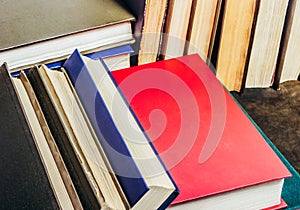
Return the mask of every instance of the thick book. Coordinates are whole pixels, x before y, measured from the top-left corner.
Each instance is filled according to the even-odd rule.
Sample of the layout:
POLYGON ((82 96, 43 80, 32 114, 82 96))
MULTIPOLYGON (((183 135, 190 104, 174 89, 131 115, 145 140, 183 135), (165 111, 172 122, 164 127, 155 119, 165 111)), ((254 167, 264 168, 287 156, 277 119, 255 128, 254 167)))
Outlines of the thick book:
POLYGON ((86 177, 86 178, 91 186, 101 208, 101 209, 122 210, 128 209, 128 205, 119 186, 115 176, 111 171, 109 167, 109 162, 101 149, 101 145, 97 144, 98 140, 91 127, 87 118, 84 113, 76 94, 64 72, 56 70, 50 70, 43 64, 37 71, 50 98, 52 103, 67 134, 69 140, 74 150, 86 177))
POLYGON ((48 95, 46 87, 43 83, 43 81, 36 67, 30 70, 26 75, 31 84, 41 108, 57 146, 69 173, 77 193, 79 197, 83 208, 86 209, 99 209, 100 207, 99 203, 88 180, 80 163, 78 160, 77 155, 69 139, 67 131, 64 128, 63 122, 62 122, 56 109, 51 100, 50 96, 48 95))
POLYGON ((275 77, 274 85, 277 89, 280 83, 291 80, 299 80, 300 70, 299 65, 300 67, 300 55, 298 47, 300 42, 299 35, 300 37, 300 29, 299 31, 300 23, 300 2, 296 0, 291 0, 293 1, 289 1, 289 5, 286 17, 285 25, 282 37, 281 44, 282 44, 280 49, 278 62, 277 69, 277 74, 275 77))
POLYGON ((260 209, 280 204, 283 180, 291 175, 289 171, 270 147, 261 134, 222 85, 199 55, 195 54, 112 72, 115 79, 153 143, 173 178, 178 186, 180 193, 174 202, 171 208, 192 208, 196 209, 203 208, 231 209, 236 208, 245 209, 249 208, 260 209))
POLYGON ((186 54, 192 54, 196 53, 200 54, 201 58, 209 62, 210 60, 216 33, 218 21, 219 19, 222 0, 213 0, 209 1, 203 0, 194 0, 192 7, 191 15, 188 28, 187 38, 186 54))
MULTIPOLYGON (((3 64, 0 69, 0 79, 1 91, 0 96, 1 102, 0 106, 1 114, 1 124, 0 133, 1 139, 0 143, 1 147, 1 157, 0 172, 1 176, 0 205, 0 209, 58 209, 63 208, 74 209, 73 202, 71 201, 65 185, 44 135, 33 108, 29 99, 26 95, 26 91, 20 79, 13 79, 9 74, 6 64, 3 64)), ((80 204, 76 208, 80 209, 80 204)))
POLYGON ((164 29, 164 35, 162 40, 162 44, 161 48, 160 53, 162 57, 167 59, 172 58, 183 55, 186 44, 186 40, 188 31, 188 27, 192 8, 192 0, 187 0, 183 1, 179 0, 169 0, 167 14, 164 29))
POLYGON ((246 68, 249 61, 249 53, 251 49, 251 41, 252 34, 254 30, 253 27, 256 15, 258 8, 259 2, 255 0, 245 0, 241 1, 229 0, 224 0, 224 13, 222 19, 222 25, 220 35, 219 46, 216 64, 217 76, 223 83, 229 91, 230 90, 241 91, 244 85, 245 75, 246 68))
POLYGON ((159 51, 160 45, 160 41, 163 30, 163 24, 164 24, 167 7, 168 0, 159 0, 161 1, 153 0, 123 0, 128 6, 136 18, 136 22, 134 22, 134 34, 136 39, 136 43, 134 44, 135 52, 139 54, 135 56, 135 63, 142 64, 148 63, 156 61, 159 51))
POLYGON ((249 63, 247 69, 247 74, 245 86, 247 88, 263 88, 269 87, 272 85, 274 77, 274 73, 276 66, 282 33, 288 5, 289 1, 285 0, 279 1, 259 1, 259 10, 256 18, 255 27, 255 31, 253 35, 253 44, 252 44, 249 63))
POLYGON ((1 17, 0 48, 0 62, 7 62, 11 70, 20 69, 25 66, 33 66, 38 63, 42 63, 65 58, 77 48, 82 52, 89 52, 101 49, 107 49, 116 46, 133 43, 134 41, 132 36, 131 23, 134 19, 134 17, 121 1, 113 0, 104 0, 100 1, 88 0, 70 0, 62 2, 57 0, 49 1, 43 1, 31 0, 22 2, 14 1, 3 1, 0 9, 1 17))
POLYGON ((83 56, 76 50, 67 60, 64 64, 64 66, 86 112, 107 157, 125 195, 131 208, 138 209, 148 208, 161 209, 165 209, 175 198, 178 194, 177 187, 168 173, 149 140, 128 104, 121 93, 117 88, 115 83, 105 65, 99 60, 93 60, 83 56))

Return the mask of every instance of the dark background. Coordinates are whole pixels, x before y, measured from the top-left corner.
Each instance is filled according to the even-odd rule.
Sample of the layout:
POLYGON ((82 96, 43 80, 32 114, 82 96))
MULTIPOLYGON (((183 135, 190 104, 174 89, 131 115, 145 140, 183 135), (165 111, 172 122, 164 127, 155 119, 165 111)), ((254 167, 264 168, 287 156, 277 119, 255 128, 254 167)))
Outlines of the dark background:
POLYGON ((272 88, 251 88, 245 89, 243 93, 232 92, 233 95, 240 103, 248 113, 279 150, 300 174, 300 81, 289 81, 281 84, 280 83, 279 90, 275 90, 272 88))

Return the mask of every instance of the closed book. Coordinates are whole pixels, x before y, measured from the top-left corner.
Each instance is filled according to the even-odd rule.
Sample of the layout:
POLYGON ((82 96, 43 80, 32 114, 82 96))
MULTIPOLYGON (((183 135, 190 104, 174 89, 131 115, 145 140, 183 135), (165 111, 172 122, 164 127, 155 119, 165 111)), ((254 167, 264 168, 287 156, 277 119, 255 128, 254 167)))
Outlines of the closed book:
POLYGON ((91 52, 132 43, 134 42, 131 29, 131 21, 135 19, 121 1, 113 0, 104 0, 100 1, 88 0, 70 0, 62 2, 57 0, 51 1, 44 1, 31 0, 22 2, 16 1, 3 1, 0 9, 1 17, 0 48, 0 62, 7 62, 11 70, 20 69, 24 67, 33 66, 38 63, 44 63, 63 59, 73 52, 76 47, 82 52, 91 52))
POLYGON ((64 66, 75 89, 99 140, 124 193, 131 208, 138 209, 150 208, 159 209, 164 209, 173 201, 178 194, 177 188, 154 149, 147 136, 143 131, 134 114, 121 93, 117 88, 106 66, 99 60, 93 60, 83 56, 76 50, 67 60, 64 64, 64 66))
POLYGON ((204 209, 210 208, 221 209, 249 208, 260 209, 280 204, 283 181, 290 173, 253 124, 207 66, 198 55, 194 54, 177 58, 129 68, 112 72, 113 76, 124 94, 166 165, 179 188, 180 194, 173 203, 171 209, 183 208, 204 209))
POLYGON ((99 209, 100 206, 87 179, 82 167, 78 159, 77 160, 77 155, 70 141, 66 130, 65 129, 57 111, 51 100, 50 96, 48 95, 47 90, 37 69, 38 68, 33 68, 26 74, 35 93, 49 127, 55 141, 60 152, 67 169, 73 182, 75 188, 80 199, 82 205, 84 209, 99 209))
POLYGON ((164 35, 162 41, 161 51, 160 53, 162 57, 167 59, 172 58, 183 55, 186 44, 186 40, 188 31, 188 27, 192 8, 192 0, 180 1, 182 0, 169 0, 168 5, 167 13, 164 30, 164 35))
MULTIPOLYGON (((111 71, 114 70, 131 67, 130 66, 130 54, 134 52, 133 51, 132 47, 129 45, 121 45, 123 46, 114 47, 107 49, 94 52, 86 54, 84 55, 86 56, 93 59, 103 59, 106 64, 111 71)), ((66 59, 65 59, 60 60, 55 62, 47 63, 46 66, 51 69, 61 68, 66 59)), ((19 73, 17 72, 16 73, 12 73, 16 75, 19 73)))
POLYGON ((134 34, 136 39, 136 43, 134 44, 135 52, 139 54, 133 57, 134 63, 143 64, 156 61, 159 51, 162 33, 163 31, 163 25, 165 21, 165 17, 167 8, 168 0, 133 0, 123 0, 128 6, 136 18, 136 22, 134 22, 134 34))
MULTIPOLYGON (((61 206, 56 197, 56 193, 51 183, 48 178, 48 172, 45 166, 47 165, 41 157, 36 137, 33 133, 33 128, 29 124, 27 116, 25 113, 25 108, 21 103, 14 84, 11 79, 5 64, 3 64, 0 69, 0 84, 1 88, 0 97, 1 102, 0 107, 1 112, 0 115, 1 124, 0 133, 1 138, 0 143, 1 152, 0 175, 1 177, 0 182, 1 186, 0 193, 0 209, 59 209, 61 206)), ((61 186, 61 190, 63 191, 63 186, 61 186)))

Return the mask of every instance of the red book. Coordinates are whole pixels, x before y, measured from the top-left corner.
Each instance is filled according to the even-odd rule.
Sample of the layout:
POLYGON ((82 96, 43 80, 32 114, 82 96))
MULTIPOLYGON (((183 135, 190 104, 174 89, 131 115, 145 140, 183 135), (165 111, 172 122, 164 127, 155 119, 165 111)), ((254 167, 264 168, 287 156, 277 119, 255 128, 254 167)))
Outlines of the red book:
POLYGON ((173 209, 184 207, 199 209, 200 206, 205 209, 212 207, 221 209, 225 207, 246 209, 248 207, 256 209, 261 209, 280 204, 283 179, 290 176, 290 173, 267 143, 262 135, 232 97, 217 79, 213 73, 197 54, 148 64, 112 72, 113 76, 154 145, 179 188, 180 194, 173 203, 173 209))

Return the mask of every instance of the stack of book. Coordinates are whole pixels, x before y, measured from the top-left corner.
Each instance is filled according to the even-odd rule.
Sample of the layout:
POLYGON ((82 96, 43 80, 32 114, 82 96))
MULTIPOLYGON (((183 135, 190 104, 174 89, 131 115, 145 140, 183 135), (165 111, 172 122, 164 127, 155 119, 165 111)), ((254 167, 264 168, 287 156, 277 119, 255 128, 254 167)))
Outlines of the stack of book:
POLYGON ((171 204, 170 209, 220 209, 252 209, 277 208, 286 206, 281 196, 284 179, 290 177, 290 173, 265 140, 261 134, 198 55, 191 55, 110 72, 103 59, 95 60, 80 54, 77 49, 63 64, 61 68, 52 71, 45 65, 32 68, 25 74, 22 70, 17 78, 10 75, 5 63, 1 68, 2 97, 8 102, 2 104, 4 111, 2 118, 4 126, 0 135, 6 138, 1 143, 6 152, 2 154, 9 165, 3 164, 2 181, 7 183, 0 202, 7 208, 16 208, 21 206, 72 209, 100 209, 165 209, 171 204), (17 176, 10 175, 20 170, 28 171, 17 176), (163 118, 160 113, 150 113, 154 110, 166 112, 163 118), (10 198, 21 198, 17 203, 10 198), (14 190, 15 185, 21 186, 14 190), (16 145, 24 149, 17 149, 16 145))
MULTIPOLYGON (((265 137, 227 91, 206 64, 206 57, 212 53, 208 44, 201 43, 203 54, 191 46, 198 43, 196 25, 203 25, 206 43, 212 40, 217 29, 216 18, 222 9, 220 1, 148 1, 130 7, 133 12, 144 11, 134 18, 122 1, 107 0, 103 1, 82 1, 65 2, 58 8, 59 2, 39 2, 33 0, 24 2, 4 2, 2 9, 4 29, 0 34, 0 60, 3 64, 0 69, 1 127, 1 173, 0 208, 7 209, 27 208, 32 209, 189 209, 274 209, 287 207, 281 195, 284 181, 292 175, 266 141, 265 137), (175 58, 154 62, 158 54, 167 52, 175 46, 169 38, 161 40, 158 36, 147 37, 138 33, 164 30, 164 18, 168 33, 178 33, 178 24, 185 21, 184 28, 194 28, 188 32, 180 31, 181 35, 189 37, 190 45, 177 44, 175 58), (130 67, 129 57, 134 40, 131 25, 136 17, 134 35, 137 41, 133 47, 140 46, 138 58, 144 65, 130 67), (212 24, 205 24, 199 14, 205 8, 210 8, 208 16, 212 24), (156 21, 160 24, 154 26, 148 19, 159 11, 156 21), (189 17, 187 21, 179 17, 180 9, 189 17), (154 53, 148 53, 147 45, 150 39, 154 53), (181 56, 185 51, 192 55, 181 56)), ((234 6, 227 0, 224 7, 234 6)))
MULTIPOLYGON (((131 23, 134 21, 134 17, 128 10, 122 2, 112 0, 98 1, 90 1, 79 0, 63 2, 57 0, 51 1, 43 1, 29 0, 21 3, 18 1, 3 1, 0 9, 1 15, 0 52, 0 63, 7 62, 11 71, 17 71, 25 68, 29 68, 37 64, 46 63, 51 63, 65 59, 77 48, 81 52, 85 54, 106 50, 117 49, 105 53, 104 57, 114 57, 109 62, 113 64, 116 60, 120 64, 120 59, 127 60, 130 52, 125 46, 128 46, 134 42, 132 35, 131 23)), ((123 62, 123 67, 129 64, 123 62)))

